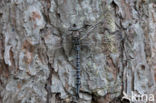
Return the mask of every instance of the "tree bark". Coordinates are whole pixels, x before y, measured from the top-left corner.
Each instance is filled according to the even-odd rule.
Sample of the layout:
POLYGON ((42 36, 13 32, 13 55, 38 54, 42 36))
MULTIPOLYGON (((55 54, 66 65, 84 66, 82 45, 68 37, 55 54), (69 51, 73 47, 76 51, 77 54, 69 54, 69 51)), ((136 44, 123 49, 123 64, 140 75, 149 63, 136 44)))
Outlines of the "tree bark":
MULTIPOLYGON (((75 0, 0 0, 0 78, 0 103, 69 103, 75 101, 76 91, 76 63, 75 58, 76 54, 74 51, 72 43, 72 31, 69 30, 73 27, 82 28, 78 31, 80 34, 81 45, 80 58, 80 75, 81 79, 79 98, 76 102, 81 103, 121 103, 132 102, 131 98, 133 93, 138 95, 147 94, 151 94, 156 97, 156 48, 156 3, 152 0, 75 0)), ((149 100, 144 102, 149 103, 149 100)), ((156 100, 151 102, 155 103, 156 100)))

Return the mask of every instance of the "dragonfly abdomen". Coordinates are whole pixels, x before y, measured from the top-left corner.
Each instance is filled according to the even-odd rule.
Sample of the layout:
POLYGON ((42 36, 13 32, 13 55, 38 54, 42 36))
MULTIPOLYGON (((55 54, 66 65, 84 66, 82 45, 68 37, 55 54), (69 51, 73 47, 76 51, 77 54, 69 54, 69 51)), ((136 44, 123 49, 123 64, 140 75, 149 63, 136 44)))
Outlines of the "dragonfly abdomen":
POLYGON ((80 78, 80 38, 76 37, 74 39, 75 50, 76 52, 76 94, 77 100, 79 98, 80 84, 81 83, 80 78))

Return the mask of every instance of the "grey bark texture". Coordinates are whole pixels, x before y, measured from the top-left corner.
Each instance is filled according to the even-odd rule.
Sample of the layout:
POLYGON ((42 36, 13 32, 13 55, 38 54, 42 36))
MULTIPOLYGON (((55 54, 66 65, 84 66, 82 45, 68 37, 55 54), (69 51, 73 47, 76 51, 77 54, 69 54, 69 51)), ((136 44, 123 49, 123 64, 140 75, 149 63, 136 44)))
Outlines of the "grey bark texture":
POLYGON ((80 32, 82 37, 85 37, 80 41, 82 41, 80 57, 81 63, 81 78, 80 99, 76 102, 81 103, 127 103, 123 100, 128 100, 133 90, 136 94, 154 94, 156 98, 156 28, 156 5, 154 1, 149 0, 0 0, 0 103, 71 103, 75 97, 76 72, 75 65, 75 54, 72 46, 71 33, 68 29, 75 25, 79 28, 83 27, 80 32), (87 31, 97 23, 96 27, 89 32, 87 31))

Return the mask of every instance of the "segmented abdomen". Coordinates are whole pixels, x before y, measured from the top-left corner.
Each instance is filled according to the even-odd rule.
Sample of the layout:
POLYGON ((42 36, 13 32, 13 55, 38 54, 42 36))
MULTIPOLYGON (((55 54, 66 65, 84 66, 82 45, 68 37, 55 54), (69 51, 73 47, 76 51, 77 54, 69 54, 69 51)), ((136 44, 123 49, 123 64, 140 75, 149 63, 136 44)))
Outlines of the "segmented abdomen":
POLYGON ((75 45, 76 57, 76 81, 77 79, 76 84, 76 94, 77 100, 79 98, 80 84, 80 42, 78 37, 75 41, 75 45))

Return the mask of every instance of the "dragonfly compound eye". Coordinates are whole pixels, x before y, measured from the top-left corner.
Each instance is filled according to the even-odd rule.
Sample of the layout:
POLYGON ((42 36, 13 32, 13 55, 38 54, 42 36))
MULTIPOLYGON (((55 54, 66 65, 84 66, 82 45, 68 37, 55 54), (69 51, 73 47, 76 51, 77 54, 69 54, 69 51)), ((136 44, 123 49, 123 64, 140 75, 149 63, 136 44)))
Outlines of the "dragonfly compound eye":
POLYGON ((77 27, 76 24, 73 24, 73 27, 77 27))

